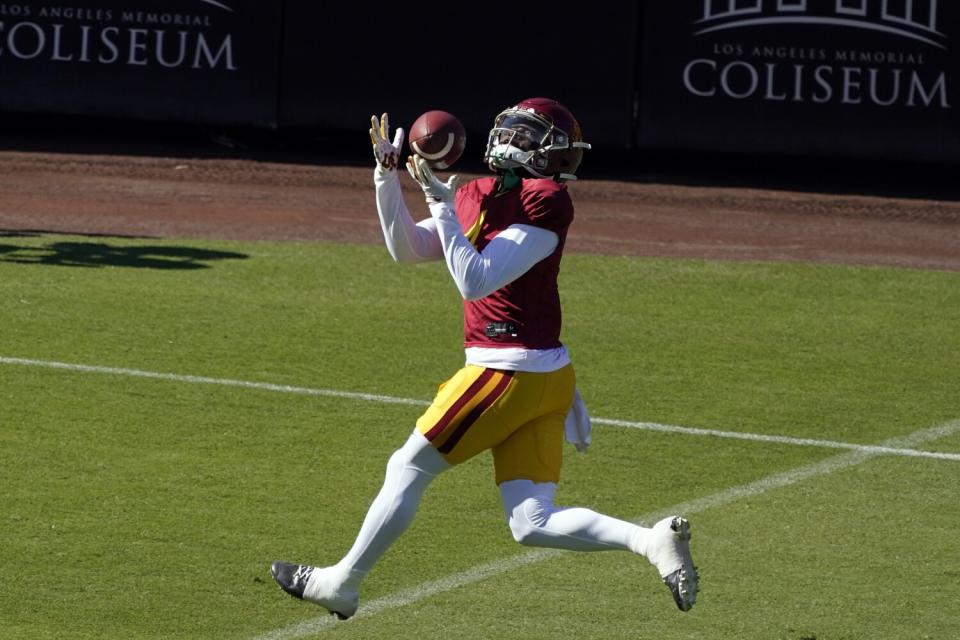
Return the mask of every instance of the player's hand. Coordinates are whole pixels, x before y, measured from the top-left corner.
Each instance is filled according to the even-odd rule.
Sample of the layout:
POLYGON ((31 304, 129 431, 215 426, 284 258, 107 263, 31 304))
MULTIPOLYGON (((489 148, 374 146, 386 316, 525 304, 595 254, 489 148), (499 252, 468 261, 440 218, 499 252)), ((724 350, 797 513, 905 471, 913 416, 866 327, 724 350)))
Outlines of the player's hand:
POLYGON ((456 175, 451 176, 446 183, 442 182, 435 175, 424 158, 415 153, 407 157, 407 169, 411 176, 421 187, 428 203, 444 202, 449 204, 453 204, 456 192, 460 183, 460 178, 456 175))
POLYGON ((371 117, 371 127, 369 132, 377 164, 383 171, 390 172, 396 170, 399 164, 399 159, 404 137, 404 132, 402 128, 397 128, 393 141, 389 141, 389 125, 388 114, 384 113, 379 120, 375 115, 371 117))

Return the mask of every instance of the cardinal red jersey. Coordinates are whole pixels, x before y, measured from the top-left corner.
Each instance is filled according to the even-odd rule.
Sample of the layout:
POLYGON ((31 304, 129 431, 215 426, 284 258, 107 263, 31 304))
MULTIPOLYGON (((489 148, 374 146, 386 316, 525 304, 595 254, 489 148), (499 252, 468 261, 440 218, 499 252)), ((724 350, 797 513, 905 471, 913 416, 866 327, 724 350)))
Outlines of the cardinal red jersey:
POLYGON ((573 219, 573 205, 566 186, 548 179, 523 179, 521 185, 502 193, 496 193, 496 179, 491 177, 472 181, 458 191, 456 199, 456 213, 464 233, 480 253, 498 233, 515 224, 531 225, 557 233, 558 243, 553 253, 536 264, 519 278, 481 299, 464 301, 465 347, 520 347, 530 349, 550 349, 560 347, 561 310, 557 281, 567 230, 573 219))

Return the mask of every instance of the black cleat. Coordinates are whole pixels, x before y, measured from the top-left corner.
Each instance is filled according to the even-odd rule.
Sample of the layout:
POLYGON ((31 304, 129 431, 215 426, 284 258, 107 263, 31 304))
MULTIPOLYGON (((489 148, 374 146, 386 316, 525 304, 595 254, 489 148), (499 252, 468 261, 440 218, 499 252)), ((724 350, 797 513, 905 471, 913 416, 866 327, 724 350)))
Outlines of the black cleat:
POLYGON ((336 577, 340 574, 328 568, 320 569, 312 566, 276 561, 271 564, 271 574, 282 590, 294 597, 321 605, 340 620, 346 620, 356 612, 358 605, 358 593, 356 589, 342 586, 342 581, 336 577), (310 592, 306 593, 308 582, 315 572, 318 576, 310 592))
POLYGON ((674 599, 676 604, 681 611, 689 611, 693 606, 696 601, 696 595, 699 590, 699 577, 696 572, 696 568, 693 569, 692 576, 684 569, 682 568, 662 578, 663 581, 670 591, 674 599))
POLYGON ((274 561, 271 566, 271 573, 274 579, 285 592, 299 599, 303 599, 303 593, 310 576, 314 569, 313 567, 305 565, 294 564, 280 561, 274 561))
POLYGON ((693 562, 689 546, 689 541, 691 537, 689 523, 684 517, 672 516, 662 520, 653 526, 653 531, 657 538, 648 551, 648 557, 658 569, 664 583, 670 591, 678 608, 682 611, 690 611, 695 604, 699 590, 699 574, 693 562))

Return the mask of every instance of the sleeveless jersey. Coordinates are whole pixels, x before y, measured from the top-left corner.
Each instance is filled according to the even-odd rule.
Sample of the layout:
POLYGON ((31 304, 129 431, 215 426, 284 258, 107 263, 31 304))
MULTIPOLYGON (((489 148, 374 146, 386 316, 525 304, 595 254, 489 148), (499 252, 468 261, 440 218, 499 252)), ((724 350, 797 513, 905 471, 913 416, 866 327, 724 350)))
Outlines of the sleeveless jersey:
POLYGON ((553 253, 536 264, 519 278, 481 299, 464 301, 464 347, 518 347, 528 349, 551 349, 560 347, 561 311, 557 279, 567 232, 573 218, 573 204, 565 185, 546 179, 523 179, 520 185, 504 193, 496 194, 496 179, 491 177, 472 181, 459 190, 456 197, 456 214, 465 235, 480 252, 499 233, 514 224, 530 225, 557 233, 558 243, 553 253))

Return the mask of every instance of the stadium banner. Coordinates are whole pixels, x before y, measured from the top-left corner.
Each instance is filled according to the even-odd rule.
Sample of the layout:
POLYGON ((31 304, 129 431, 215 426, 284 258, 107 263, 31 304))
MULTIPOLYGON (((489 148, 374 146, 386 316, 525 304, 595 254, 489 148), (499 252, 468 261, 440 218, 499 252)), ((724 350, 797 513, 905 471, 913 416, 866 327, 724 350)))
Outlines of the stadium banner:
POLYGON ((960 160, 960 2, 949 0, 684 0, 677 2, 645 2, 642 29, 639 124, 635 141, 640 148, 826 155, 935 161, 960 160))
POLYGON ((243 0, 40 0, 0 1, 0 110, 86 115, 201 123, 275 125, 283 3, 243 0))

